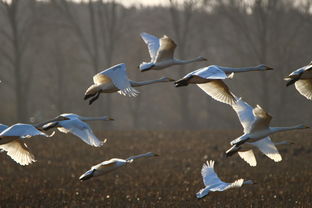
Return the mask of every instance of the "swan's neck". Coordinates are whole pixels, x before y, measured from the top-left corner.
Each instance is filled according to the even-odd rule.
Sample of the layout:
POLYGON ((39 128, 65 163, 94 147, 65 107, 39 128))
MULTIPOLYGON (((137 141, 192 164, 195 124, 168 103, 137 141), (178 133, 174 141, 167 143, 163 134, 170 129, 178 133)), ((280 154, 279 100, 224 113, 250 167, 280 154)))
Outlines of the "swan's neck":
POLYGON ((275 145, 279 145, 290 144, 290 142, 286 141, 281 141, 279 142, 274 142, 275 145))
POLYGON ((303 125, 295 125, 297 126, 283 127, 270 127, 271 132, 275 133, 278 132, 286 131, 291 130, 301 129, 305 129, 306 127, 303 125))
POLYGON ((259 67, 255 66, 257 67, 249 67, 235 68, 227 67, 217 66, 226 73, 234 73, 232 72, 236 73, 239 72, 254 71, 258 71, 259 69, 259 67))
POLYGON ((150 152, 148 152, 148 153, 136 155, 134 156, 132 156, 126 159, 126 161, 138 159, 138 158, 149 157, 155 156, 155 154, 150 152))
POLYGON ((141 86, 153 84, 154 83, 165 82, 167 81, 163 78, 159 79, 153 80, 144 81, 140 81, 138 82, 136 81, 130 80, 130 83, 132 87, 139 87, 141 86))
POLYGON ((83 121, 88 121, 103 120, 109 120, 109 117, 108 116, 98 117, 86 117, 80 116, 79 119, 83 121))
POLYGON ((178 59, 174 59, 174 63, 177 64, 186 64, 195 62, 206 61, 201 57, 197 57, 193 59, 182 60, 178 59))

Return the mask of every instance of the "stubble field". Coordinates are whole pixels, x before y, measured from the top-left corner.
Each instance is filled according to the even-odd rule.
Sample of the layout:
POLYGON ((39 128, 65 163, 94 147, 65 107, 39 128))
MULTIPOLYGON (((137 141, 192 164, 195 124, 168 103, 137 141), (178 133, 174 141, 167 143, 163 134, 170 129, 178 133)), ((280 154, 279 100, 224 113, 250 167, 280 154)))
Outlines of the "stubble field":
POLYGON ((278 146, 284 160, 278 164, 262 155, 259 151, 255 152, 258 163, 256 168, 251 167, 236 155, 229 158, 224 158, 224 152, 229 146, 229 141, 241 133, 234 131, 146 131, 96 132, 100 138, 108 138, 108 142, 102 148, 93 148, 71 135, 66 135, 59 133, 54 138, 31 138, 27 143, 38 161, 30 166, 22 167, 17 164, 4 153, 0 154, 1 167, 0 172, 0 207, 144 207, 304 207, 312 207, 312 130, 278 133, 272 137, 274 141, 288 140, 296 144, 278 146), (238 178, 253 179, 257 184, 229 190, 225 192, 211 193, 202 200, 196 199, 195 193, 203 187, 200 171, 203 163, 211 159, 216 161, 216 170, 222 180, 230 182, 238 178), (121 158, 126 158, 131 155, 144 153, 151 151, 157 153, 161 156, 139 160, 114 172, 82 182, 78 180, 79 176, 87 170, 90 166, 114 157, 121 158))

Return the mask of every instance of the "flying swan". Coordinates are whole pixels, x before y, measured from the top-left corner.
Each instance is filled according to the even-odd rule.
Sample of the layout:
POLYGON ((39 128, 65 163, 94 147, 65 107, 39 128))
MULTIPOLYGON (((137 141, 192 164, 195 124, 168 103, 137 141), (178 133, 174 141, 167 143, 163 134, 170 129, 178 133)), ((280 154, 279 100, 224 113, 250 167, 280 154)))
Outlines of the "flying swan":
POLYGON ((86 123, 83 121, 88 121, 101 120, 108 121, 113 120, 113 119, 107 116, 101 117, 85 117, 70 113, 65 113, 67 114, 62 114, 58 116, 54 119, 47 121, 41 123, 36 125, 36 128, 45 130, 46 131, 52 128, 57 127, 58 130, 63 133, 71 133, 78 137, 83 141, 88 144, 92 146, 98 147, 103 145, 106 141, 106 138, 104 141, 100 141, 94 134, 90 126, 86 123))
POLYGON ((32 154, 27 146, 22 140, 26 138, 30 138, 30 137, 39 135, 42 136, 49 137, 53 136, 54 132, 50 135, 48 135, 36 129, 33 125, 27 124, 18 123, 9 127, 6 125, 0 124, 0 152, 3 151, 7 152, 7 155, 11 157, 14 161, 23 166, 28 165, 36 161, 34 155, 32 154))
POLYGON ((165 35, 161 38, 158 38, 150 34, 144 32, 140 34, 140 35, 144 42, 147 44, 149 52, 151 58, 150 62, 144 62, 139 65, 139 69, 143 72, 151 69, 153 70, 157 70, 161 69, 175 65, 181 65, 195 62, 206 61, 206 59, 205 58, 200 56, 193 59, 187 60, 183 60, 175 59, 174 57, 174 53, 176 46, 175 42, 172 39, 165 35))
POLYGON ((83 181, 89 179, 93 177, 99 176, 112 171, 128 164, 139 158, 148 157, 158 156, 158 155, 152 152, 148 152, 148 153, 132 156, 126 159, 113 158, 109 160, 105 161, 91 167, 91 169, 86 172, 82 175, 81 175, 79 179, 83 181))
POLYGON ((101 93, 110 93, 117 92, 125 96, 135 97, 139 93, 134 87, 138 87, 155 83, 166 82, 170 82, 175 80, 165 77, 159 79, 139 82, 135 81, 129 79, 126 72, 126 64, 122 63, 111 67, 97 74, 93 78, 94 85, 93 83, 85 92, 84 100, 91 98, 89 102, 90 106, 95 100, 97 100, 101 93))
POLYGON ((287 86, 289 86, 295 83, 295 86, 298 92, 305 97, 310 100, 312 100, 312 61, 311 63, 294 71, 285 78, 288 82, 287 81, 287 86))
POLYGON ((205 186, 205 188, 201 189, 196 195, 197 198, 202 198, 207 195, 208 195, 209 192, 224 191, 228 189, 234 188, 238 188, 246 184, 253 184, 253 181, 249 180, 239 179, 235 181, 232 183, 227 183, 220 180, 220 179, 214 170, 214 164, 215 162, 211 160, 204 163, 201 170, 201 174, 203 178, 203 182, 205 186))
POLYGON ((270 127, 270 122, 273 117, 266 112, 258 105, 253 109, 248 103, 244 102, 241 98, 237 98, 237 100, 232 107, 237 114, 241 124, 244 130, 244 134, 231 142, 232 147, 226 151, 226 156, 230 156, 239 150, 241 145, 248 141, 258 141, 265 138, 262 142, 262 146, 264 144, 267 151, 266 155, 275 155, 272 146, 274 146, 269 136, 275 133, 285 131, 299 129, 305 129, 310 127, 303 125, 299 125, 287 127, 270 127))

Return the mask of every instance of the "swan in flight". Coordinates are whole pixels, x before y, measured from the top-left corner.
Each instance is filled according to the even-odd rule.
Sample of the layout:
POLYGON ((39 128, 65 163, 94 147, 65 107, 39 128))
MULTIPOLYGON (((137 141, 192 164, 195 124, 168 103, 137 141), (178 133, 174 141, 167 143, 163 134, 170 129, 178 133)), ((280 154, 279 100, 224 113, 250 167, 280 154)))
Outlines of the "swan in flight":
POLYGON ((82 175, 81 175, 79 179, 83 181, 91 178, 92 177, 99 176, 112 171, 128 164, 139 158, 148 157, 158 156, 158 155, 152 152, 148 152, 148 153, 132 156, 126 159, 113 158, 109 160, 105 161, 91 167, 91 169, 86 172, 82 175))
POLYGON ((107 116, 101 117, 85 117, 70 113, 65 113, 67 114, 62 114, 56 117, 56 118, 36 125, 36 128, 45 130, 46 131, 52 128, 57 127, 58 130, 63 133, 71 133, 78 137, 83 141, 88 144, 92 146, 98 147, 103 145, 106 141, 106 138, 104 141, 100 141, 94 134, 90 126, 86 123, 84 121, 102 120, 107 121, 113 120, 113 119, 107 116))
POLYGON ((254 184, 253 181, 249 180, 239 179, 235 181, 232 183, 227 183, 220 180, 220 179, 214 170, 214 164, 215 162, 211 160, 204 163, 201 170, 201 174, 203 178, 203 182, 205 186, 205 188, 201 189, 196 195, 197 198, 202 198, 207 195, 208 195, 209 192, 224 191, 228 189, 234 188, 238 188, 246 184, 254 184))
POLYGON ((139 82, 135 81, 129 79, 126 72, 126 65, 122 63, 111 67, 97 74, 93 78, 93 84, 86 90, 84 100, 91 98, 89 102, 90 106, 95 100, 97 100, 101 93, 110 93, 117 92, 125 96, 135 97, 139 93, 134 87, 138 87, 155 83, 166 82, 170 82, 175 80, 165 77, 159 79, 139 82))
POLYGON ((298 92, 305 97, 310 100, 312 100, 312 62, 306 66, 300 68, 294 71, 285 78, 288 82, 287 81, 287 86, 289 86, 295 83, 295 86, 298 92))
POLYGON ((28 165, 36 161, 34 156, 30 151, 26 144, 21 140, 27 138, 38 135, 42 136, 49 137, 53 136, 54 132, 50 135, 48 135, 36 129, 33 125, 17 123, 9 127, 5 125, 1 124, 0 125, 0 151, 4 151, 8 153, 6 154, 11 157, 14 161, 23 166, 28 165))
POLYGON ((273 68, 264 65, 260 65, 253 67, 235 68, 218 66, 216 65, 209 65, 211 66, 204 67, 189 73, 179 80, 175 82, 175 87, 186 86, 189 84, 197 84, 203 91, 216 100, 230 105, 234 104, 236 100, 228 87, 222 80, 229 78, 233 78, 234 74, 240 72, 257 71, 261 71, 272 70, 273 68))
POLYGON ((144 62, 139 65, 139 69, 143 72, 151 69, 156 70, 162 69, 168 67, 175 65, 181 65, 195 62, 206 61, 206 59, 205 58, 200 56, 193 59, 187 60, 183 60, 175 59, 174 57, 174 53, 176 46, 175 42, 172 39, 165 35, 161 38, 158 38, 150 34, 144 32, 140 34, 140 35, 143 40, 148 47, 149 53, 151 58, 150 62, 144 62))
POLYGON ((270 127, 270 122, 273 117, 266 112, 258 105, 253 109, 249 104, 245 102, 240 98, 235 98, 237 99, 235 103, 232 107, 237 114, 241 124, 244 130, 244 134, 231 142, 232 147, 226 151, 226 156, 230 156, 239 150, 241 145, 248 141, 252 141, 252 142, 260 140, 266 138, 266 145, 270 146, 270 140, 269 136, 275 133, 285 131, 299 129, 305 129, 310 127, 303 125, 299 125, 287 127, 270 127))
MULTIPOLYGON (((282 161, 282 158, 276 147, 276 145, 289 144, 293 144, 293 143, 286 141, 276 142, 272 142, 270 138, 271 137, 265 137, 265 138, 255 142, 250 143, 248 142, 245 143, 257 148, 264 154, 268 157, 276 162, 278 162, 282 161)), ((251 166, 255 167, 257 164, 257 162, 254 153, 252 149, 250 149, 246 151, 238 151, 238 155, 251 166)))

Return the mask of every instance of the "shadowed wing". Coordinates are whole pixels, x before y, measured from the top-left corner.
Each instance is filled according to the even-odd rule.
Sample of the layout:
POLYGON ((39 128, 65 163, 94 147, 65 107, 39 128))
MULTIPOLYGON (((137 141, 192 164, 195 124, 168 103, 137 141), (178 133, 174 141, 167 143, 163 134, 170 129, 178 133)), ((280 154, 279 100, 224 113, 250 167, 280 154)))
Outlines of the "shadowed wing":
POLYGON ((295 86, 299 93, 305 97, 310 100, 312 100, 312 79, 302 79, 300 80, 299 80, 295 82, 295 86))
POLYGON ((160 43, 159 38, 156 37, 150 34, 144 32, 140 34, 141 37, 145 43, 146 44, 147 44, 149 52, 151 58, 151 62, 154 62, 156 58, 157 52, 160 46, 160 43))
POLYGON ((36 161, 33 154, 31 153, 26 144, 25 144, 19 140, 15 140, 13 141, 3 145, 0 145, 0 149, 1 149, 7 152, 7 155, 11 157, 14 161, 21 165, 28 165, 36 161))
POLYGON ((94 135, 94 134, 92 130, 88 124, 84 122, 79 119, 70 119, 72 120, 67 120, 60 122, 60 125, 63 127, 58 127, 59 130, 64 133, 68 133, 69 132, 73 134, 81 139, 86 143, 92 146, 98 147, 103 145, 106 141, 107 140, 101 141, 94 135))
POLYGON ((270 137, 265 137, 265 138, 255 142, 251 143, 251 144, 255 146, 264 154, 268 157, 276 162, 278 162, 282 160, 282 158, 276 147, 273 142, 272 142, 270 137))
POLYGON ((257 131, 269 128, 270 122, 272 118, 272 116, 270 115, 265 111, 261 108, 262 107, 258 105, 253 109, 253 113, 255 117, 255 120, 253 124, 252 123, 252 127, 251 131, 257 131))
POLYGON ((176 47, 176 45, 174 41, 165 35, 160 40, 159 38, 160 46, 157 53, 156 60, 154 61, 159 62, 164 61, 169 59, 173 59, 174 53, 174 51, 176 47))

